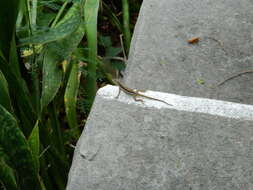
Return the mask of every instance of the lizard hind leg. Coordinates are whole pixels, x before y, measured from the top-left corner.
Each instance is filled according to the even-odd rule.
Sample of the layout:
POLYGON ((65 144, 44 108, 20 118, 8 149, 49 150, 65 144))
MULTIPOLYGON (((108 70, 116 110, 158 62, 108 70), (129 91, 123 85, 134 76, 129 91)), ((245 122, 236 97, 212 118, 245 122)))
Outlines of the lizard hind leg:
POLYGON ((136 95, 134 95, 133 97, 135 101, 138 101, 143 103, 145 102, 141 99, 136 97, 138 96, 136 95))
POLYGON ((121 88, 119 86, 119 90, 117 96, 114 98, 118 99, 121 92, 121 88))

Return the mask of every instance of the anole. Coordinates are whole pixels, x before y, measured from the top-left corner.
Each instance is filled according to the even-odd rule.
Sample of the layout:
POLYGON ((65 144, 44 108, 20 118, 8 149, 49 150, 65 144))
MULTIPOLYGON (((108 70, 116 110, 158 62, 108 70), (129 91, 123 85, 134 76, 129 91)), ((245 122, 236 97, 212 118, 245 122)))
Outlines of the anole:
POLYGON ((117 99, 120 94, 121 90, 125 92, 126 94, 131 95, 134 99, 135 101, 139 101, 143 102, 143 100, 141 99, 137 99, 138 96, 146 98, 157 101, 164 103, 170 106, 172 106, 172 105, 163 100, 155 98, 141 94, 140 91, 133 89, 130 88, 124 85, 118 81, 114 80, 112 80, 113 83, 119 87, 119 92, 117 96, 116 97, 117 99))

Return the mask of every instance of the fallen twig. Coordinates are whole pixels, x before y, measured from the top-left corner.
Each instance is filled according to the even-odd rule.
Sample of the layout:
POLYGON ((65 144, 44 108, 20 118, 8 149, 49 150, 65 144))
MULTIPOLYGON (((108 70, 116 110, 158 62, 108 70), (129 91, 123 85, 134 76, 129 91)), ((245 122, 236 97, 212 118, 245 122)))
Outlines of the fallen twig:
POLYGON ((221 86, 222 85, 228 81, 239 76, 243 75, 244 74, 253 73, 253 70, 245 70, 247 71, 242 71, 231 76, 219 83, 218 84, 217 86, 221 86))

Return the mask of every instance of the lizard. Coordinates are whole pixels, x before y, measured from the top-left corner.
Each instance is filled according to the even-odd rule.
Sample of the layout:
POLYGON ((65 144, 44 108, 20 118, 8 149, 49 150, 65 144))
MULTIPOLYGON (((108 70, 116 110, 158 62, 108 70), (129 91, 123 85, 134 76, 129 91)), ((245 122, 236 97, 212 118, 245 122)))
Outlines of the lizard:
POLYGON ((119 92, 117 96, 115 97, 118 98, 119 96, 121 91, 125 92, 126 94, 131 95, 134 99, 135 101, 139 101, 143 102, 143 100, 141 99, 137 99, 138 96, 157 101, 164 103, 170 106, 172 106, 172 104, 170 104, 165 101, 160 99, 154 98, 153 97, 142 94, 141 94, 139 90, 132 89, 124 85, 120 82, 116 80, 112 80, 113 83, 119 87, 119 92))

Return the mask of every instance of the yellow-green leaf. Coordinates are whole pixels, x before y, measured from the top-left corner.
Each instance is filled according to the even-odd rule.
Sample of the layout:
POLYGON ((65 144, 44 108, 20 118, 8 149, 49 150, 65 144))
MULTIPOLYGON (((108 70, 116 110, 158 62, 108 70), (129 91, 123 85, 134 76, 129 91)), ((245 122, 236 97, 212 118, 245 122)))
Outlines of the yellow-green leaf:
POLYGON ((38 122, 40 121, 37 121, 34 127, 28 140, 28 142, 30 146, 32 153, 35 167, 36 173, 39 173, 39 150, 40 146, 39 135, 39 129, 38 122))
POLYGON ((77 129, 78 125, 77 124, 76 105, 78 88, 79 88, 80 75, 78 73, 78 63, 73 63, 72 66, 70 75, 68 81, 67 86, 65 92, 64 98, 66 114, 70 128, 75 129, 77 129))

